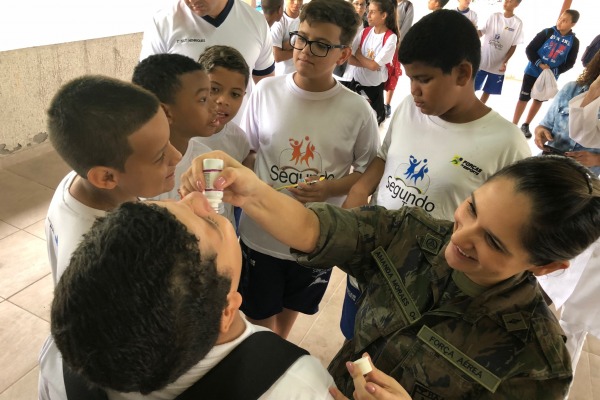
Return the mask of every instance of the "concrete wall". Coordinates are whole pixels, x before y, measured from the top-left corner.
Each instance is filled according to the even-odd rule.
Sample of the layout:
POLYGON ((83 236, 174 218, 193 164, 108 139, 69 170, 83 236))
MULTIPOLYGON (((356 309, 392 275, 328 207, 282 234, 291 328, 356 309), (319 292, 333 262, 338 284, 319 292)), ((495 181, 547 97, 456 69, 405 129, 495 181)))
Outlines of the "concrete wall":
POLYGON ((89 40, 0 52, 0 159, 9 155, 38 145, 47 141, 45 112, 54 94, 61 85, 74 78, 86 74, 102 74, 129 81, 140 54, 142 33, 134 33, 125 35, 89 40))

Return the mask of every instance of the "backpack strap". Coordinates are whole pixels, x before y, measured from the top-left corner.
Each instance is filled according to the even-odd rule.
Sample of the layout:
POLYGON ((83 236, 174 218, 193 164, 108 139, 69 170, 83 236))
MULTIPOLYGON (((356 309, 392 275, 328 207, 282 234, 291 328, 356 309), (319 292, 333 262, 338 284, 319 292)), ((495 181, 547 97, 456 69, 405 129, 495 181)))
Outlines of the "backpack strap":
POLYGON ((70 369, 63 361, 63 376, 67 399, 72 400, 84 399, 89 400, 108 400, 108 397, 106 393, 103 389, 97 387, 93 387, 82 377, 70 369))
POLYGON ((368 26, 367 27, 363 29, 361 37, 360 46, 361 50, 362 48, 362 46, 368 34, 372 28, 373 27, 368 26))
POLYGON ((310 354, 307 351, 287 341, 271 331, 260 331, 251 335, 239 345, 204 376, 184 392, 175 398, 178 400, 256 400, 270 388, 301 356, 310 354))

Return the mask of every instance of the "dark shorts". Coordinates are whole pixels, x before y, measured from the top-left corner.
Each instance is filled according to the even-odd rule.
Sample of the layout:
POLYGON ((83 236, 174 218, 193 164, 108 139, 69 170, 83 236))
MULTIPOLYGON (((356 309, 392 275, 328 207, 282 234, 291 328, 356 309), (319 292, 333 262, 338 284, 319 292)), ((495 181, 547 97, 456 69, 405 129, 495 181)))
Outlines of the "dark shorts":
POLYGON ((537 79, 536 77, 526 74, 524 74, 520 93, 519 98, 520 101, 523 101, 528 102, 531 98, 531 91, 537 79))
POLYGON ((481 70, 479 70, 476 75, 475 80, 475 90, 482 90, 488 94, 497 95, 501 94, 504 80, 504 75, 500 75, 481 70))
POLYGON ((293 261, 280 259, 252 250, 240 240, 242 251, 242 270, 240 284, 238 290, 241 294, 243 299, 241 309, 245 315, 252 319, 259 320, 268 318, 281 312, 284 308, 310 315, 315 314, 318 310, 318 306, 325 292, 333 269, 316 269, 304 267, 293 261))

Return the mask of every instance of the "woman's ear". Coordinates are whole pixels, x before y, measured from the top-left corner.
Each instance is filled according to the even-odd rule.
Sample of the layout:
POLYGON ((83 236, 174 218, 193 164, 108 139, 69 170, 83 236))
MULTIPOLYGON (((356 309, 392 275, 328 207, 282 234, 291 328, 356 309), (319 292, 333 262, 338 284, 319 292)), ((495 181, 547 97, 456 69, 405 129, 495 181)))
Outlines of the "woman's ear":
POLYGON ((543 266, 537 266, 530 269, 531 272, 536 276, 541 276, 546 275, 555 271, 568 268, 571 263, 567 260, 563 261, 555 261, 550 263, 543 266))

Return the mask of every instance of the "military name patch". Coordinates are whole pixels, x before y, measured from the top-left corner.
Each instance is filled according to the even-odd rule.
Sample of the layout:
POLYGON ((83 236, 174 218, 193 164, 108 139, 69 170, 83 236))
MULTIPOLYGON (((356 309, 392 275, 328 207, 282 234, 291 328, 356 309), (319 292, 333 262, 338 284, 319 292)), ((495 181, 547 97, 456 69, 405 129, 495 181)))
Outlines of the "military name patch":
POLYGON ((498 377, 489 371, 448 342, 428 327, 424 325, 417 334, 418 338, 436 352, 467 375, 491 392, 495 392, 501 381, 498 377))
POLYGON ((413 391, 411 395, 412 400, 443 400, 445 398, 435 393, 423 385, 417 382, 414 387, 413 391))
POLYGON ((382 247, 379 247, 371 252, 371 253, 388 284, 405 317, 412 323, 413 323, 422 317, 412 298, 408 292, 393 263, 382 247))

